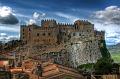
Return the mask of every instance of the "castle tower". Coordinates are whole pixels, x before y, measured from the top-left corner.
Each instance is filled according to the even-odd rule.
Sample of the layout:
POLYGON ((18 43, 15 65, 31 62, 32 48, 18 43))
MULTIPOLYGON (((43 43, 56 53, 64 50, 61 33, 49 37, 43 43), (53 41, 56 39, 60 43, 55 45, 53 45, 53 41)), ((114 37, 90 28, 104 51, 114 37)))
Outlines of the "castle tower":
POLYGON ((55 27, 56 25, 56 21, 54 20, 42 20, 41 22, 41 26, 44 27, 55 27))
POLYGON ((98 41, 101 40, 105 40, 104 36, 104 32, 103 31, 99 32, 100 31, 95 32, 94 27, 94 25, 87 21, 82 20, 78 20, 73 23, 75 24, 64 24, 56 23, 56 21, 54 20, 43 20, 41 21, 41 25, 42 26, 38 27, 35 25, 21 26, 21 34, 20 39, 31 46, 31 48, 29 52, 33 54, 30 56, 34 56, 36 57, 40 55, 42 53, 49 53, 54 51, 58 51, 58 52, 63 49, 67 50, 67 53, 68 51, 70 55, 69 56, 70 59, 69 60, 72 66, 72 67, 76 67, 82 64, 91 63, 93 63, 97 61, 97 59, 101 58, 101 53, 99 47, 99 42, 100 44, 102 43, 98 41))

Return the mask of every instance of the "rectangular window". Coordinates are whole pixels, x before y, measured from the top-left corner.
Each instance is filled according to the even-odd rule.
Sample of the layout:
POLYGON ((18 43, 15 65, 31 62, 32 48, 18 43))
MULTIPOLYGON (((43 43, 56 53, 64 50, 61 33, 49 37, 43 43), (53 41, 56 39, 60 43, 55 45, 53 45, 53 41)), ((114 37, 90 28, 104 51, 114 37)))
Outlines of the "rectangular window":
POLYGON ((81 36, 81 33, 79 33, 79 36, 81 36))
POLYGON ((73 36, 75 36, 75 33, 73 33, 73 36))
POLYGON ((24 28, 23 31, 24 33, 24 28))
POLYGON ((30 31, 31 31, 30 27, 29 30, 30 31))
POLYGON ((37 33, 37 36, 39 36, 39 33, 37 33))
POLYGON ((48 33, 48 36, 52 35, 50 34, 52 33, 48 33))
POLYGON ((45 36, 45 33, 41 34, 44 36, 45 36))

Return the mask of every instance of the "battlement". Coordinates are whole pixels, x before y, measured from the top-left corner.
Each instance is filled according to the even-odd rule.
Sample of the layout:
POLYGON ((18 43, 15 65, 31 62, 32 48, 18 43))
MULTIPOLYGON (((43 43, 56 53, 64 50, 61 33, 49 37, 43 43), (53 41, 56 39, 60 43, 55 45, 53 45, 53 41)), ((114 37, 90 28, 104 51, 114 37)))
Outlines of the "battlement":
POLYGON ((45 19, 41 21, 41 27, 33 24, 34 25, 23 25, 23 28, 21 28, 20 38, 23 42, 29 48, 25 50, 28 56, 29 57, 35 57, 40 58, 45 61, 48 61, 48 59, 56 60, 55 62, 59 64, 76 68, 79 65, 89 63, 93 63, 97 61, 98 59, 102 57, 99 47, 102 45, 101 40, 105 40, 104 36, 105 32, 106 31, 100 31, 94 30, 94 25, 88 21, 86 20, 77 20, 73 23, 72 24, 68 23, 59 23, 55 21, 57 20, 51 19, 45 19), (54 53, 49 53, 52 52, 54 53), (28 27, 25 27, 26 26, 28 27), (66 59, 63 59, 64 58, 66 59))
POLYGON ((99 31, 95 30, 94 33, 95 31, 95 35, 105 35, 105 31, 99 31))
POLYGON ((46 19, 41 21, 41 26, 44 27, 54 27, 56 24, 56 20, 52 19, 46 19))
POLYGON ((73 24, 67 23, 57 23, 58 26, 73 26, 73 24))
POLYGON ((56 22, 56 20, 52 19, 45 19, 40 22, 56 22))
POLYGON ((87 20, 77 20, 73 23, 75 24, 79 24, 77 25, 84 24, 92 24, 87 20))

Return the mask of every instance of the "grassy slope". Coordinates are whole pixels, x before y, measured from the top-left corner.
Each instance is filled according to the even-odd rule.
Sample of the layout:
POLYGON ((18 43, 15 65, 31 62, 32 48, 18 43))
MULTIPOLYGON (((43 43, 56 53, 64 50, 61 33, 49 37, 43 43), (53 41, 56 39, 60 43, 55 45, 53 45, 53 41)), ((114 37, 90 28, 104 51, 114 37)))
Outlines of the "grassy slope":
POLYGON ((115 62, 116 62, 120 63, 120 52, 117 53, 113 54, 115 53, 111 53, 111 55, 115 62))
POLYGON ((119 45, 111 46, 108 47, 108 49, 111 54, 111 55, 115 62, 116 62, 120 63, 120 43, 119 45))

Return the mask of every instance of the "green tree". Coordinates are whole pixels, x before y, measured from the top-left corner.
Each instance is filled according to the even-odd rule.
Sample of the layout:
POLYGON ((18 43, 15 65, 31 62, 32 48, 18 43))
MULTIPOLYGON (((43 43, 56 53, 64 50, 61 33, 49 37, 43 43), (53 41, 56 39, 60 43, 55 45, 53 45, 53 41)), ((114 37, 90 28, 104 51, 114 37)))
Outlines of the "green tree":
POLYGON ((103 45, 100 46, 100 50, 103 58, 107 58, 105 57, 110 58, 111 57, 106 45, 105 40, 101 40, 100 43, 101 44, 103 45))
POLYGON ((111 73, 113 64, 113 60, 110 58, 101 58, 101 60, 100 58, 94 66, 95 70, 96 75, 97 74, 107 74, 111 73))

